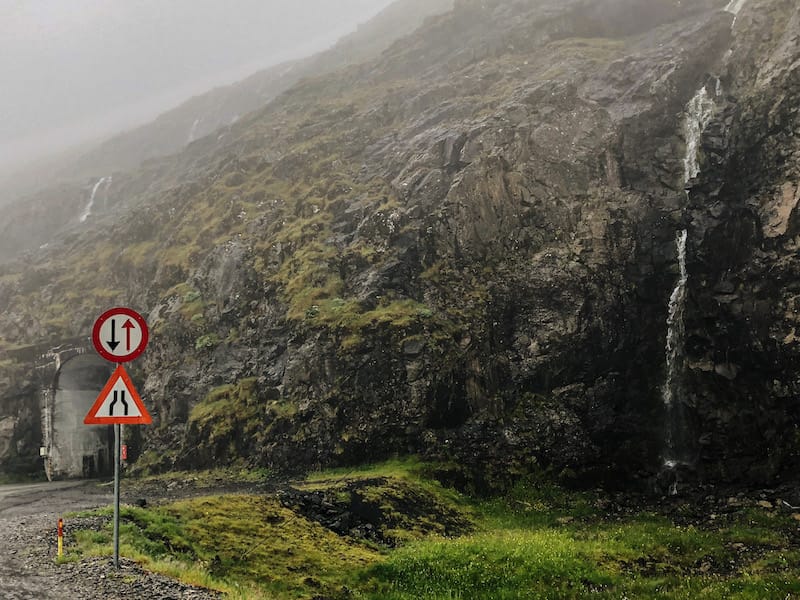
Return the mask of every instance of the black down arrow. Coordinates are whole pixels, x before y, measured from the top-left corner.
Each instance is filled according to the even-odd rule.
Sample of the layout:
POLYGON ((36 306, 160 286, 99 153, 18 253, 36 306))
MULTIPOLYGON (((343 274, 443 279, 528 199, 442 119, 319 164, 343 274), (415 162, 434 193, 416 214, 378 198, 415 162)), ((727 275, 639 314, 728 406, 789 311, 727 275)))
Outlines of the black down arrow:
POLYGON ((111 318, 111 340, 106 342, 113 352, 120 343, 116 338, 116 334, 115 319, 111 318))

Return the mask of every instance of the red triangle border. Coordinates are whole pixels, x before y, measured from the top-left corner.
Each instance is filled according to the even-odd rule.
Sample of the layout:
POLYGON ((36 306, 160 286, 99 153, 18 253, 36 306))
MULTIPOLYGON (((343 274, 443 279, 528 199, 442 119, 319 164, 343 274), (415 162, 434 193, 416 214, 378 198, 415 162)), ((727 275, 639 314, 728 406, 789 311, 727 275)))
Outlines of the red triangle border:
POLYGON ((152 417, 145 407, 127 372, 121 364, 119 364, 98 396, 96 400, 84 419, 84 424, 90 425, 135 424, 152 424, 152 417), (100 409, 115 385, 121 378, 129 390, 132 399, 138 408, 141 414, 138 416, 122 417, 98 417, 97 413, 100 409))

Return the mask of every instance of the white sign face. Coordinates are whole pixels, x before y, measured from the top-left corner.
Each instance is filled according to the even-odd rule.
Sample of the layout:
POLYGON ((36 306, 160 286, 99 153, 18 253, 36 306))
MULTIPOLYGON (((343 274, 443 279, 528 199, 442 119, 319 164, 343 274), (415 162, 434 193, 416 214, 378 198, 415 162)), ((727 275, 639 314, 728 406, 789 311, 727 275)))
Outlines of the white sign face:
POLYGON ((118 378, 114 385, 106 394, 106 396, 102 403, 96 410, 94 414, 95 418, 108 418, 141 417, 142 415, 131 391, 128 387, 126 383, 122 378, 118 378))
POLYGON ((119 363, 126 362, 134 359, 140 355, 147 344, 149 335, 145 320, 136 312, 128 308, 120 307, 106 311, 95 323, 92 335, 93 344, 98 353, 107 360, 119 363))
POLYGON ((103 346, 109 354, 116 356, 126 356, 132 353, 141 343, 143 337, 141 328, 135 320, 125 315, 121 315, 111 317, 102 323, 100 330, 100 339, 103 346))

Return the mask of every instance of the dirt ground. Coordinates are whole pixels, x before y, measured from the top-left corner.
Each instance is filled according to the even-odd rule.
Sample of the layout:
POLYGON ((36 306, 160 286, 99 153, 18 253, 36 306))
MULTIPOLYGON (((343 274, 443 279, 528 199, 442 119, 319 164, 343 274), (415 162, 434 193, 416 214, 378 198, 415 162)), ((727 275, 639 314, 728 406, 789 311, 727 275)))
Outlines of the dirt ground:
MULTIPOLYGON (((78 600, 143 599, 161 600, 176 599, 204 600, 217 599, 218 595, 207 590, 191 587, 166 578, 146 572, 130 561, 121 558, 119 571, 114 569, 112 561, 106 558, 90 559, 60 565, 56 563, 57 543, 57 519, 68 513, 112 504, 113 498, 112 487, 93 481, 83 482, 66 482, 0 486, 0 599, 5 600, 62 600, 66 598, 78 600)), ((65 537, 68 541, 72 525, 68 519, 65 523, 65 537)))

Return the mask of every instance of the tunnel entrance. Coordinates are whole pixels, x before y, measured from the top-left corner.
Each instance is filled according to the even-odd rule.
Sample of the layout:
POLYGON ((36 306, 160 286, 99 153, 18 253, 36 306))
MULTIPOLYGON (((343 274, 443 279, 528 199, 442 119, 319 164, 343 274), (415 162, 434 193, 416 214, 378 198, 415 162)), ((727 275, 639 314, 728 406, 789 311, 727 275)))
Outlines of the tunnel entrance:
POLYGON ((112 373, 113 366, 99 357, 92 355, 79 355, 63 363, 54 379, 49 410, 50 444, 48 455, 47 473, 49 479, 82 478, 92 478, 110 475, 113 471, 112 449, 113 445, 113 428, 109 426, 90 426, 83 423, 84 418, 112 373))

